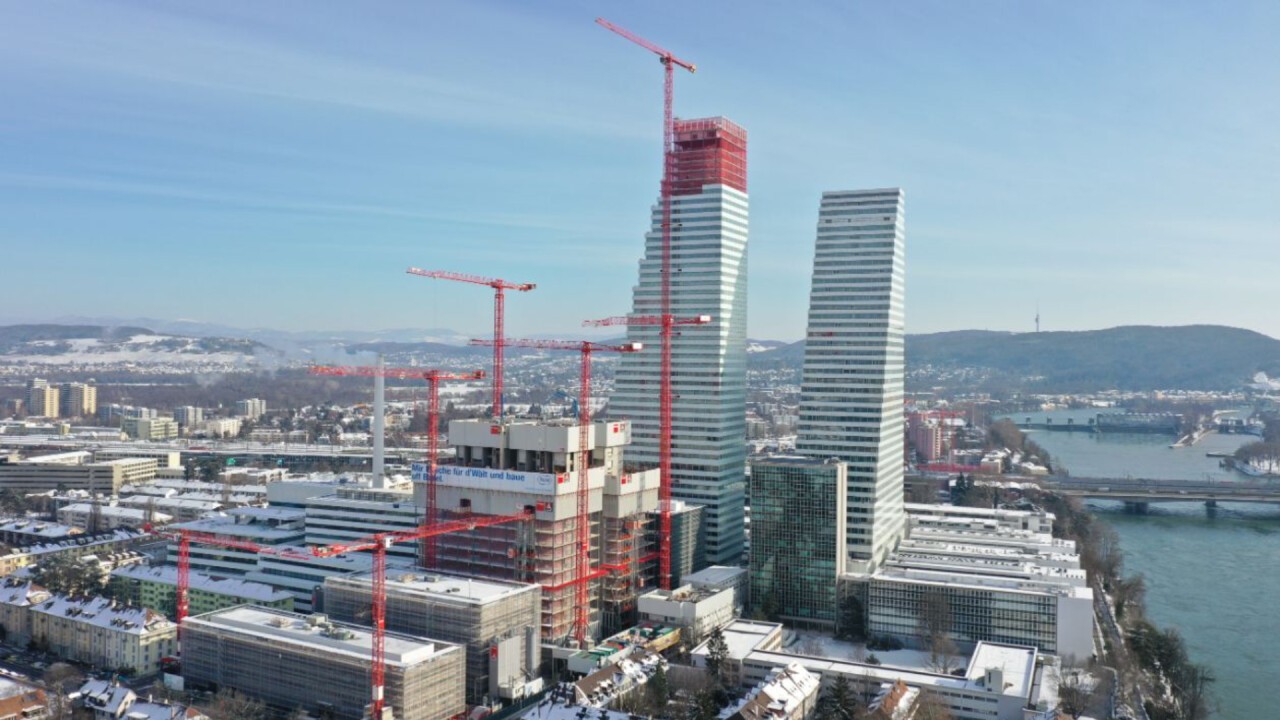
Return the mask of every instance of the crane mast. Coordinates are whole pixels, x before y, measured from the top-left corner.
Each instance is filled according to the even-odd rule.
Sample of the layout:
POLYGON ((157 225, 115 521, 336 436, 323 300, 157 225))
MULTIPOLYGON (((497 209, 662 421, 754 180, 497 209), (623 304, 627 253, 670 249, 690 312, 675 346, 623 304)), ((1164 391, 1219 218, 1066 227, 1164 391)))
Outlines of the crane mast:
POLYGON ((678 66, 692 73, 697 71, 695 65, 679 58, 669 51, 602 18, 597 18, 596 23, 659 56, 664 72, 663 142, 663 172, 660 185, 661 207, 661 286, 660 330, 659 457, 662 504, 660 511, 660 588, 671 590, 671 531, 670 498, 673 407, 672 374, 672 342, 674 321, 671 302, 672 254, 671 244, 674 161, 674 118, 673 114, 674 70, 678 66))
POLYGON ((535 283, 520 283, 500 279, 447 271, 431 270, 409 267, 406 272, 416 276, 488 286, 494 290, 493 345, 493 383, 492 414, 494 418, 501 418, 503 414, 504 349, 505 299, 505 290, 512 290, 526 292, 537 288, 535 283))
MULTIPOLYGON (((435 369, 409 368, 387 368, 379 366, 310 366, 309 371, 313 375, 332 376, 369 376, 400 379, 421 379, 427 383, 428 423, 428 474, 426 480, 426 497, 423 526, 430 526, 438 520, 437 485, 439 443, 439 388, 442 381, 452 380, 463 381, 484 379, 485 375, 483 371, 460 373, 435 369)), ((436 549, 435 536, 424 539, 420 549, 420 565, 425 568, 434 568, 436 561, 436 549)))
MULTIPOLYGON (((589 632, 590 612, 589 581, 600 574, 590 568, 589 483, 590 454, 589 450, 592 415, 590 407, 591 355, 600 351, 625 353, 638 352, 644 347, 641 343, 629 343, 614 345, 583 341, 541 340, 522 340, 504 340, 508 346, 522 348, 578 351, 581 355, 578 427, 578 444, 575 543, 578 547, 574 576, 575 596, 573 634, 580 647, 586 647, 589 632)), ((472 345, 487 345, 491 341, 471 340, 472 345)))

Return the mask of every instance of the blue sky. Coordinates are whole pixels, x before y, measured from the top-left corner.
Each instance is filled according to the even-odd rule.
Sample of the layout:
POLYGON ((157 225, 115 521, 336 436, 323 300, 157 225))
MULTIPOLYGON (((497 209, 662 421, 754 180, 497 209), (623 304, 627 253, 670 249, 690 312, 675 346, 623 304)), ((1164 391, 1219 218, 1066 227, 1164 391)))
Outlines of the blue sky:
POLYGON ((660 165, 661 72, 655 58, 592 23, 600 14, 698 63, 699 73, 677 77, 678 116, 728 115, 750 131, 750 335, 793 340, 802 336, 818 200, 822 190, 898 185, 907 189, 908 331, 978 328, 1030 330, 1038 302, 1046 329, 1083 329, 1126 324, 1224 323, 1280 335, 1280 53, 1280 2, 1254 2, 643 2, 130 2, 0 2, 0 319, 35 319, 71 315, 154 316, 286 329, 444 327, 483 334, 491 311, 487 290, 406 277, 410 264, 538 282, 539 289, 508 302, 509 333, 576 333, 579 320, 627 311, 649 205, 655 201, 660 165))

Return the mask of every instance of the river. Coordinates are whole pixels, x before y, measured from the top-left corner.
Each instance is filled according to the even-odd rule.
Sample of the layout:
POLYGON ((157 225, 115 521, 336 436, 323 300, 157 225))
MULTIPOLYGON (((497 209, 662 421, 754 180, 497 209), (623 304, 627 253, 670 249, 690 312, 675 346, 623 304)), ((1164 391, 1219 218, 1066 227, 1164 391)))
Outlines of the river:
MULTIPOLYGON (((1219 709, 1214 718, 1229 720, 1280 716, 1275 704, 1280 694, 1275 682, 1280 661, 1280 614, 1275 611, 1275 600, 1280 597, 1280 506, 1223 503, 1211 514, 1199 503, 1152 503, 1147 516, 1126 515, 1118 503, 1092 500, 1089 507, 1118 530, 1125 555, 1126 573, 1142 573, 1146 579, 1148 616, 1163 628, 1176 628, 1183 635, 1192 660, 1209 666, 1217 678, 1214 690, 1219 709)), ((1245 477, 1219 467, 1218 459, 1206 457, 1205 452, 1229 452, 1256 437, 1210 434, 1191 448, 1169 449, 1173 437, 1161 435, 1129 435, 1031 431, 1028 436, 1043 447, 1073 475, 1088 477, 1144 477, 1196 480, 1241 480, 1245 477)), ((1082 424, 1097 411, 1069 411, 1016 414, 1016 419, 1051 417, 1056 424, 1071 418, 1082 424)))

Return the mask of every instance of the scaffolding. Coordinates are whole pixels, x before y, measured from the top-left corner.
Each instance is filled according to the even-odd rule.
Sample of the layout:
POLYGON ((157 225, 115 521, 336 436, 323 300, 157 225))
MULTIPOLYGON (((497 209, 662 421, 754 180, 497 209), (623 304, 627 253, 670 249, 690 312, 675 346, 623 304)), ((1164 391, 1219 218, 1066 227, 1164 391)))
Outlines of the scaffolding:
MULTIPOLYGON (((541 593, 536 586, 489 582, 447 577, 432 571, 390 573, 386 585, 386 625, 388 630, 460 644, 466 647, 466 697, 468 704, 482 704, 495 695, 509 699, 517 694, 517 686, 538 677, 539 618, 541 593), (504 641, 514 641, 507 651, 515 654, 513 677, 492 677, 491 665, 500 647, 508 647, 504 641)), ((372 580, 367 573, 355 576, 327 578, 324 589, 326 613, 337 620, 362 624, 369 623, 372 580)))
MULTIPOLYGON (((305 616, 284 611, 241 607, 187 619, 183 635, 183 673, 189 687, 206 688, 230 687, 289 712, 301 706, 311 714, 341 720, 362 720, 369 704, 370 629, 329 622, 323 615, 305 616), (354 645, 354 651, 342 645, 354 645)), ((389 635, 394 654, 398 642, 407 650, 387 666, 385 688, 389 707, 394 707, 396 720, 447 720, 466 709, 462 690, 465 670, 462 647, 437 645, 424 654, 421 638, 389 635)))

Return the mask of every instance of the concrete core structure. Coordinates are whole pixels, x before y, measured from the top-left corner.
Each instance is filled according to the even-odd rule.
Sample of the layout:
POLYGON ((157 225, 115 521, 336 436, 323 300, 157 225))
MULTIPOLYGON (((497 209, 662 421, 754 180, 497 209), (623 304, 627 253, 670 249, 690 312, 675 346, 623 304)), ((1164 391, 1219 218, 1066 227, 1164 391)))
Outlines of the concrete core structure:
MULTIPOLYGON (((436 543, 437 571, 542 585, 541 635, 546 642, 563 644, 571 634, 576 599, 574 582, 578 551, 573 538, 577 520, 578 462, 588 463, 590 568, 604 570, 603 578, 590 581, 590 637, 634 624, 636 597, 655 582, 657 553, 651 542, 654 514, 658 505, 658 470, 630 471, 622 454, 631 441, 629 422, 594 422, 586 448, 579 448, 579 426, 575 423, 461 420, 450 422, 449 439, 456 452, 456 464, 439 466, 437 477, 438 516, 445 521, 475 515, 510 515, 541 506, 532 522, 514 523, 441 536, 436 543)), ((414 465, 417 504, 426 506, 426 466, 414 465)))

